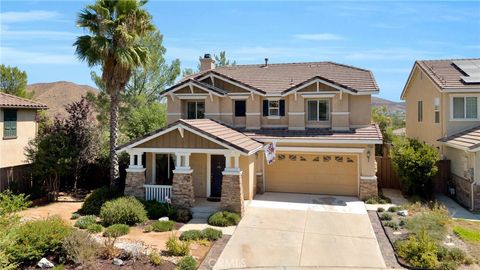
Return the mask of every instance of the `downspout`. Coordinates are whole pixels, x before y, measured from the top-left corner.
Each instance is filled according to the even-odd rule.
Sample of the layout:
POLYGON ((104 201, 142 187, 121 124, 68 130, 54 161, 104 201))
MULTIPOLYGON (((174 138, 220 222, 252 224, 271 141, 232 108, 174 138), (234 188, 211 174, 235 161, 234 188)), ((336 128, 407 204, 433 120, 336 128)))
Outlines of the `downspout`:
POLYGON ((473 166, 474 170, 473 171, 473 180, 471 184, 471 209, 469 210, 473 211, 475 209, 474 202, 475 204, 474 193, 474 186, 476 179, 475 174, 476 176, 476 172, 477 173, 475 168, 476 162, 476 153, 474 153, 473 158, 473 166))

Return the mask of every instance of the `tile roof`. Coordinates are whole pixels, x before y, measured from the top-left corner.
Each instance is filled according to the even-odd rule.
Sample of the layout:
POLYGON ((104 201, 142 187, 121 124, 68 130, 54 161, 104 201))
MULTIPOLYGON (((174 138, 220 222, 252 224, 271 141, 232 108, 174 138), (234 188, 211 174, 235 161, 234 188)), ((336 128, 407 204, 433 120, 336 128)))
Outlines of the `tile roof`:
POLYGON ((210 119, 193 119, 187 120, 181 119, 177 122, 179 122, 194 129, 195 130, 213 138, 215 140, 219 141, 223 143, 231 146, 241 151, 246 153, 250 153, 260 149, 264 145, 248 137, 244 134, 225 125, 210 119))
POLYGON ((19 97, 1 92, 0 93, 0 108, 18 108, 39 109, 47 109, 47 106, 44 104, 30 100, 19 97))
POLYGON ((467 75, 453 63, 453 62, 468 60, 480 60, 480 58, 475 59, 459 59, 437 60, 420 60, 415 63, 442 89, 460 88, 463 89, 480 89, 480 84, 476 83, 466 83, 460 78, 467 75))
POLYGON ((462 149, 476 151, 480 150, 480 125, 472 128, 455 134, 438 140, 439 141, 462 149))
POLYGON ((313 79, 318 78, 341 87, 357 92, 363 92, 380 91, 371 71, 347 65, 330 62, 306 62, 304 63, 285 63, 262 65, 240 65, 219 67, 212 70, 198 73, 184 78, 184 80, 195 79, 199 79, 210 72, 227 78, 263 93, 284 93, 313 79))
POLYGON ((349 131, 333 131, 329 129, 313 129, 299 130, 277 129, 246 130, 241 132, 253 139, 258 140, 292 139, 311 140, 313 142, 316 140, 326 140, 324 141, 333 140, 337 141, 348 140, 355 140, 359 142, 364 141, 381 141, 383 138, 380 130, 377 125, 373 124, 367 127, 352 129, 349 131))

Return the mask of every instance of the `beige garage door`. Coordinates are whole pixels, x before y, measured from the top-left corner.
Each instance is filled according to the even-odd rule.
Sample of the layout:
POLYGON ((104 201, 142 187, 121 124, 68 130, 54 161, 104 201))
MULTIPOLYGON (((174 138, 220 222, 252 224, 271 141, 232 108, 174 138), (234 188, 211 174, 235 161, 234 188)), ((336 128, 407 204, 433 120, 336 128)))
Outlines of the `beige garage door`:
POLYGON ((270 165, 266 165, 266 191, 275 192, 309 193, 316 194, 349 195, 357 196, 358 192, 358 160, 356 155, 301 154, 285 153, 279 153, 276 157, 276 161, 270 165))

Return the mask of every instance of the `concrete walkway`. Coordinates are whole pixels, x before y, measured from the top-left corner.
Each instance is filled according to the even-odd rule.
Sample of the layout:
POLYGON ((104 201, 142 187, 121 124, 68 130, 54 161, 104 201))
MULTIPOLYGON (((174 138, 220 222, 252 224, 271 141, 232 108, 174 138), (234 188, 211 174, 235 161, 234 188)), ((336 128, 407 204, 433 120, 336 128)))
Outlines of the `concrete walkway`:
POLYGON ((365 268, 384 268, 385 264, 363 202, 351 197, 327 196, 278 193, 266 193, 257 196, 246 209, 246 213, 215 265, 213 269, 221 269, 263 267, 334 267, 365 268))
POLYGON ((480 214, 475 214, 469 211, 460 205, 452 199, 442 194, 436 194, 435 196, 437 200, 446 206, 450 213, 452 217, 452 218, 456 218, 469 220, 474 221, 480 221, 480 214))

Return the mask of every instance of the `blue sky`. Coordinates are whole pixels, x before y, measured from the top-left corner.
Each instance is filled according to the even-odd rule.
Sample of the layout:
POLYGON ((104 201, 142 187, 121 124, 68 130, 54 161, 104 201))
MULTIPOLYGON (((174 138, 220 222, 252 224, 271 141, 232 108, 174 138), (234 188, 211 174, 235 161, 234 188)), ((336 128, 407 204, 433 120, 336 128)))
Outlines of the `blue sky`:
MULTIPOLYGON (((226 50, 228 56, 239 64, 262 63, 267 56, 271 63, 315 61, 333 61, 373 70, 381 91, 379 96, 397 101, 413 64, 416 59, 434 59, 480 57, 480 1, 456 2, 328 2, 322 1, 310 2, 244 2, 240 1, 224 2, 210 2, 158 1, 152 0, 146 5, 156 25, 164 35, 164 45, 167 49, 167 60, 179 58, 183 67, 195 68, 200 55, 226 50)), ((59 81, 63 80, 83 84, 94 85, 90 78, 90 68, 76 59, 72 45, 76 36, 85 33, 75 26, 76 15, 81 8, 94 1, 2 1, 0 5, 0 63, 17 67, 27 71, 30 83, 59 81)))

